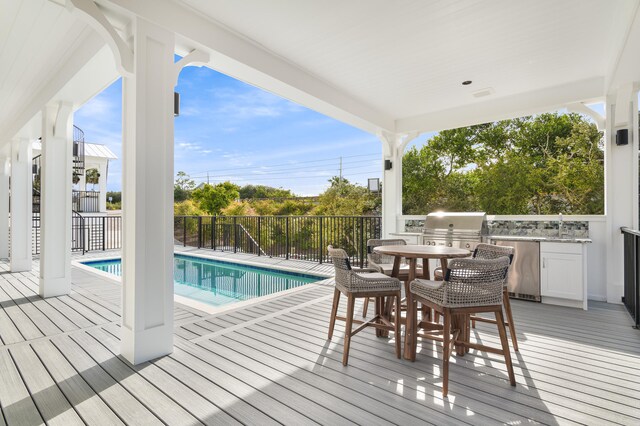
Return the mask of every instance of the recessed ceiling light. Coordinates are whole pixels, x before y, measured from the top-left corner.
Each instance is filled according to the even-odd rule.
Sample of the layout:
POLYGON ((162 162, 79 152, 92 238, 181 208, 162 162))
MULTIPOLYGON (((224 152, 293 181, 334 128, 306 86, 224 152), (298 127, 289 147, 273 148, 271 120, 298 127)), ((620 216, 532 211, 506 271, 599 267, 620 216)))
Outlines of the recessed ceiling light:
POLYGON ((463 81, 462 84, 463 85, 469 85, 473 82, 470 80, 465 80, 467 81, 463 81))

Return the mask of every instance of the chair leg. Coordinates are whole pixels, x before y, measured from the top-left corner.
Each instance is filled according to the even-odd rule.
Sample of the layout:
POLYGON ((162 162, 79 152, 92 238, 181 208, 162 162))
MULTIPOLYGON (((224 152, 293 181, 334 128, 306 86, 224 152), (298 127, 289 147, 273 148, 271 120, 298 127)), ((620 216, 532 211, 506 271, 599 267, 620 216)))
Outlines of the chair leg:
MULTIPOLYGON (((465 342, 470 342, 471 325, 470 322, 470 315, 466 315, 465 318, 465 334, 464 339, 465 337, 465 342)), ((469 347, 465 347, 465 353, 469 353, 470 349, 469 347)))
POLYGON ((340 297, 341 293, 338 289, 334 289, 334 295, 331 314, 328 335, 328 339, 330 340, 332 338, 336 319, 337 311, 339 304, 340 297))
POLYGON ((367 316, 369 301, 370 303, 370 298, 366 297, 363 304, 362 316, 363 318, 367 316))
POLYGON ((406 302, 407 304, 404 343, 404 358, 415 362, 417 338, 416 334, 417 330, 417 303, 409 293, 406 297, 406 302))
POLYGON ((395 297, 396 301, 395 307, 396 313, 395 311, 394 324, 395 328, 394 332, 395 342, 396 356, 400 359, 402 355, 402 346, 401 323, 401 292, 398 292, 395 297))
POLYGON ((345 331, 344 339, 343 358, 343 364, 345 367, 348 363, 349 350, 351 337, 352 328, 355 302, 355 298, 353 294, 349 294, 348 297, 347 309, 345 331))
POLYGON ((503 302, 508 324, 511 339, 515 353, 519 351, 518 347, 517 338, 516 334, 514 321, 513 319, 509 296, 508 291, 505 289, 503 293, 503 302))
POLYGON ((448 393, 449 363, 449 361, 451 350, 451 340, 451 313, 449 309, 445 309, 444 313, 443 342, 443 386, 443 397, 446 397, 448 393))
POLYGON ((511 386, 515 386, 516 384, 515 376, 512 363, 504 321, 504 318, 502 312, 502 308, 495 311, 495 315, 499 333, 503 352, 511 386))

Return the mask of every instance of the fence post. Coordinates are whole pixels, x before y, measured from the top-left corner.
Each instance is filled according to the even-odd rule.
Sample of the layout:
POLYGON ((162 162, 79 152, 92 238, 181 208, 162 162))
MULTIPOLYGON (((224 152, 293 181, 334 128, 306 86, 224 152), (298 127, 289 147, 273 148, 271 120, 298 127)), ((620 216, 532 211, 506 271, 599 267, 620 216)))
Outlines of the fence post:
POLYGON ((640 252, 637 250, 640 245, 640 237, 633 235, 633 247, 634 269, 635 269, 634 274, 633 286, 634 290, 633 292, 634 302, 634 315, 635 329, 640 328, 640 261, 640 252))
POLYGON ((102 219, 102 250, 105 251, 106 243, 106 216, 103 216, 102 219))
POLYGON ((233 220, 233 224, 234 232, 233 236, 234 240, 233 246, 233 252, 236 253, 237 251, 237 235, 238 237, 237 228, 237 219, 234 215, 233 220))
POLYGON ((364 251, 364 217, 360 215, 360 241, 359 245, 360 259, 360 267, 364 269, 364 258, 365 260, 364 251))
POLYGON ((202 216, 198 216, 198 248, 201 248, 202 246, 202 216))
POLYGON ((289 216, 287 216, 286 219, 286 232, 285 241, 286 257, 287 261, 289 258, 290 243, 289 238, 289 216))
POLYGON ((323 263, 324 253, 324 248, 323 227, 323 216, 319 216, 319 231, 320 235, 319 240, 319 263, 321 264, 323 263))
POLYGON ((216 216, 212 216, 212 249, 215 250, 216 250, 216 240, 217 236, 216 229, 216 216))
POLYGON ((261 216, 258 216, 257 229, 257 236, 258 252, 258 256, 262 255, 261 254, 261 216))
POLYGON ((183 246, 186 247, 187 230, 187 226, 186 222, 187 220, 187 216, 183 216, 183 246))

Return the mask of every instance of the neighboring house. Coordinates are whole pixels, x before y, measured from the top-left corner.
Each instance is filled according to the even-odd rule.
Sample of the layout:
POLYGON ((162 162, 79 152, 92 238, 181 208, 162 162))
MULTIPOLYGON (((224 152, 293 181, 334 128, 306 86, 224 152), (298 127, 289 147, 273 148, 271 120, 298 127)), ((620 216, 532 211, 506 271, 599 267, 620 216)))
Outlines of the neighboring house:
MULTIPOLYGON (((82 213, 106 212, 107 182, 109 162, 118 158, 106 145, 84 142, 84 169, 75 167, 74 172, 77 177, 74 181, 72 202, 73 210, 82 213), (95 168, 98 172, 98 184, 87 183, 87 171, 95 168)), ((34 159, 41 154, 41 141, 35 141, 32 146, 34 159)))

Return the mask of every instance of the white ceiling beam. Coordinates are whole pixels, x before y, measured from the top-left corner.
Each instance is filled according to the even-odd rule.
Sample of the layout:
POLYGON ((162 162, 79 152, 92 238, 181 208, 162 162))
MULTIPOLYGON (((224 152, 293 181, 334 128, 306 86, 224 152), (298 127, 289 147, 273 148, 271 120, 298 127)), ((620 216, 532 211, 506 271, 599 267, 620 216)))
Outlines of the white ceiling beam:
POLYGON ((374 134, 381 129, 394 131, 394 121, 392 117, 354 98, 251 41, 196 13, 176 3, 166 0, 99 0, 100 4, 107 8, 116 6, 117 12, 134 14, 174 32, 187 44, 186 50, 198 49, 208 51, 211 56, 208 66, 216 70, 334 118, 374 134))
POLYGON ((436 111, 412 117, 397 120, 396 127, 398 133, 417 131, 421 132, 438 131, 520 117, 532 114, 546 112, 563 108, 569 103, 585 101, 602 98, 604 94, 604 77, 597 77, 586 80, 568 83, 564 85, 516 95, 484 101, 449 109, 436 111))

